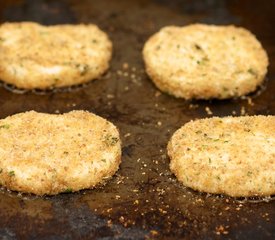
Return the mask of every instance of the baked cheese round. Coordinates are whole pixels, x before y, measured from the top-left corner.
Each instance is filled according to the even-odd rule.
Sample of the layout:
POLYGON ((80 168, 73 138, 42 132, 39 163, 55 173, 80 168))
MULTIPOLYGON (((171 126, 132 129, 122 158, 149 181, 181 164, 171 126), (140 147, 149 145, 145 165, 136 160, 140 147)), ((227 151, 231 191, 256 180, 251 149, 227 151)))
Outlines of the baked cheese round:
POLYGON ((83 189, 90 189, 109 178, 118 170, 121 159, 121 147, 118 130, 112 123, 98 116, 88 112, 82 111, 73 111, 68 113, 55 115, 30 111, 31 112, 20 113, 0 120, 0 181, 1 185, 11 190, 40 195, 52 195, 64 192, 74 192, 83 189))
POLYGON ((171 159, 170 166, 171 170, 184 185, 198 191, 217 194, 224 194, 235 197, 268 196, 275 194, 275 116, 248 116, 246 117, 230 117, 220 118, 216 117, 212 118, 198 120, 189 122, 175 132, 168 144, 168 153, 171 159))
POLYGON ((263 83, 267 71, 268 61, 268 57, 261 44, 252 33, 245 29, 240 27, 230 26, 220 26, 200 24, 194 24, 182 27, 172 26, 165 27, 151 37, 146 43, 143 50, 143 55, 147 72, 150 77, 157 87, 161 90, 177 97, 188 99, 223 99, 242 96, 254 91, 257 87, 263 83))
POLYGON ((6 83, 14 85, 19 88, 28 89, 46 89, 64 87, 85 83, 98 78, 108 69, 112 51, 112 44, 107 35, 95 25, 89 24, 44 26, 33 22, 23 22, 19 23, 5 23, 0 26, 0 79, 6 83))

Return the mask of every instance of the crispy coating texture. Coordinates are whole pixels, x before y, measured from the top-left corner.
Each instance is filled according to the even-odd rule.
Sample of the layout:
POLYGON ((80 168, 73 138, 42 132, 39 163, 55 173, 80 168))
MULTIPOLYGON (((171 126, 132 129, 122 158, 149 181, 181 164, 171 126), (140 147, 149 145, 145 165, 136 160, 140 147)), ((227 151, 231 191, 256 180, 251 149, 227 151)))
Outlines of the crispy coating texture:
POLYGON ((172 171, 180 181, 186 186, 199 191, 217 194, 224 194, 236 197, 263 196, 275 195, 275 116, 250 116, 248 117, 231 117, 219 118, 217 117, 189 122, 175 132, 168 144, 168 153, 171 159, 170 166, 172 171))
POLYGON ((53 195, 62 192, 72 192, 84 189, 92 188, 108 179, 118 170, 121 159, 121 145, 117 128, 110 122, 96 115, 83 111, 74 111, 67 113, 58 115, 41 113, 31 111, 14 115, 0 120, 0 181, 2 185, 12 190, 40 195, 53 195))
POLYGON ((267 54, 260 43, 252 33, 243 28, 232 26, 220 26, 200 24, 193 24, 183 27, 169 26, 163 28, 149 39, 146 43, 143 50, 143 56, 145 63, 147 73, 155 84, 161 90, 177 97, 188 99, 210 99, 212 98, 223 99, 241 96, 249 93, 255 90, 262 83, 267 72, 268 60, 267 54))
POLYGON ((112 44, 107 35, 96 26, 91 24, 43 26, 39 24, 31 22, 22 22, 20 23, 5 23, 0 26, 0 79, 5 82, 14 85, 19 88, 30 89, 43 89, 63 87, 84 83, 99 77, 108 69, 112 51, 112 44))

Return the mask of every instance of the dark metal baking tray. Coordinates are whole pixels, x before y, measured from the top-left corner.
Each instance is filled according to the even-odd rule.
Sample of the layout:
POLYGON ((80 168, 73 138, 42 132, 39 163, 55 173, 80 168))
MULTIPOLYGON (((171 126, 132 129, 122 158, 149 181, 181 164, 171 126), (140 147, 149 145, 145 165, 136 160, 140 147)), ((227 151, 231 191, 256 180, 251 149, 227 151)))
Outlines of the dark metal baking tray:
POLYGON ((0 118, 16 113, 31 110, 51 113, 82 109, 93 112, 112 121, 119 127, 123 144, 123 161, 119 171, 105 186, 92 190, 87 190, 72 194, 62 194, 52 197, 38 197, 27 195, 22 195, 4 190, 0 191, 0 239, 165 239, 275 239, 275 201, 253 203, 244 199, 236 199, 220 196, 213 196, 196 192, 185 188, 178 183, 168 167, 169 160, 166 154, 166 144, 174 131, 189 120, 212 116, 268 114, 275 114, 275 29, 273 25, 275 21, 275 2, 271 0, 262 1, 190 0, 159 1, 133 0, 81 0, 54 1, 46 0, 0 0, 0 21, 35 21, 45 24, 76 23, 95 23, 109 34, 114 44, 114 53, 110 70, 102 78, 82 87, 74 89, 69 92, 58 92, 16 94, 0 87, 0 118), (249 98, 218 101, 187 101, 159 93, 145 73, 141 53, 143 45, 149 36, 165 25, 184 25, 195 22, 240 25, 251 30, 263 44, 269 55, 270 63, 265 89, 260 89, 249 98), (206 106, 212 111, 213 115, 206 112, 206 106))

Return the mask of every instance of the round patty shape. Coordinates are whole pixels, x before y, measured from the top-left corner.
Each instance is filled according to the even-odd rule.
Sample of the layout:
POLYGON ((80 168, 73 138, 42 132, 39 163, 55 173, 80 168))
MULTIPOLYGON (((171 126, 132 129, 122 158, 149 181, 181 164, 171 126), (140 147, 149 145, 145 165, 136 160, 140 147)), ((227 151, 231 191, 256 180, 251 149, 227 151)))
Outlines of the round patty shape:
POLYGON ((74 111, 67 113, 58 115, 41 113, 32 111, 14 115, 1 120, 0 121, 0 181, 2 185, 12 190, 40 195, 53 195, 62 192, 72 192, 84 189, 92 188, 113 175, 118 169, 121 159, 121 147, 118 130, 113 124, 98 116, 84 111, 74 111))
POLYGON ((0 79, 5 82, 14 85, 19 88, 30 89, 45 89, 57 87, 64 87, 84 83, 99 77, 108 69, 112 51, 112 44, 105 33, 100 30, 97 26, 91 24, 43 26, 39 24, 30 22, 23 22, 21 23, 5 23, 0 26, 0 79))
POLYGON ((152 36, 146 43, 143 50, 143 55, 146 67, 146 71, 157 87, 163 91, 175 96, 187 99, 210 99, 212 98, 223 99, 241 96, 249 93, 255 90, 262 83, 267 72, 268 58, 266 53, 260 43, 252 33, 243 28, 232 26, 219 26, 199 24, 195 24, 184 27, 169 26, 163 28, 157 33, 152 36))
POLYGON ((168 145, 168 154, 171 158, 170 167, 172 171, 180 181, 186 186, 199 191, 217 194, 224 194, 236 197, 263 196, 275 195, 275 116, 251 116, 249 117, 231 117, 219 118, 217 117, 189 122, 177 131, 173 135, 168 145))

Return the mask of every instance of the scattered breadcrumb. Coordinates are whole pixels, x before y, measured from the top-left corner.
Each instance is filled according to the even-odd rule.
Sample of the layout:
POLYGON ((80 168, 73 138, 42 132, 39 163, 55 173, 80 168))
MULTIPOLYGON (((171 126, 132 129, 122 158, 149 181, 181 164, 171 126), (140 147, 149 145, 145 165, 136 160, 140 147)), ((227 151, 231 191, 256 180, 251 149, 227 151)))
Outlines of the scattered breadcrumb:
POLYGON ((121 198, 121 196, 120 195, 116 195, 115 197, 117 200, 121 198))
POLYGON ((107 99, 114 99, 116 97, 112 94, 107 94, 106 98, 107 96, 107 99))
POLYGON ((123 136, 126 138, 131 136, 131 133, 127 133, 123 136))
POLYGON ((241 107, 241 113, 240 111, 241 116, 247 115, 246 114, 246 110, 244 106, 241 107))
POLYGON ((124 70, 127 70, 129 68, 129 64, 125 62, 124 64, 123 62, 123 66, 122 66, 124 70))
POLYGON ((124 77, 128 77, 129 75, 129 73, 128 72, 124 72, 123 75, 124 77))
POLYGON ((251 97, 247 97, 247 99, 248 105, 253 106, 254 106, 254 104, 251 97))
POLYGON ((205 110, 208 115, 213 115, 213 113, 209 107, 205 107, 205 110))
POLYGON ((117 70, 117 75, 121 76, 122 74, 123 76, 123 72, 121 70, 117 70))
POLYGON ((161 94, 161 92, 160 91, 156 91, 155 93, 155 97, 159 97, 161 94))
POLYGON ((151 229, 150 234, 154 237, 159 235, 158 231, 154 230, 152 230, 151 229))
POLYGON ((200 106, 198 104, 189 104, 189 109, 196 109, 200 106))
POLYGON ((217 235, 221 235, 221 234, 225 235, 229 234, 228 228, 230 227, 228 226, 226 226, 220 225, 216 227, 215 232, 217 235))

